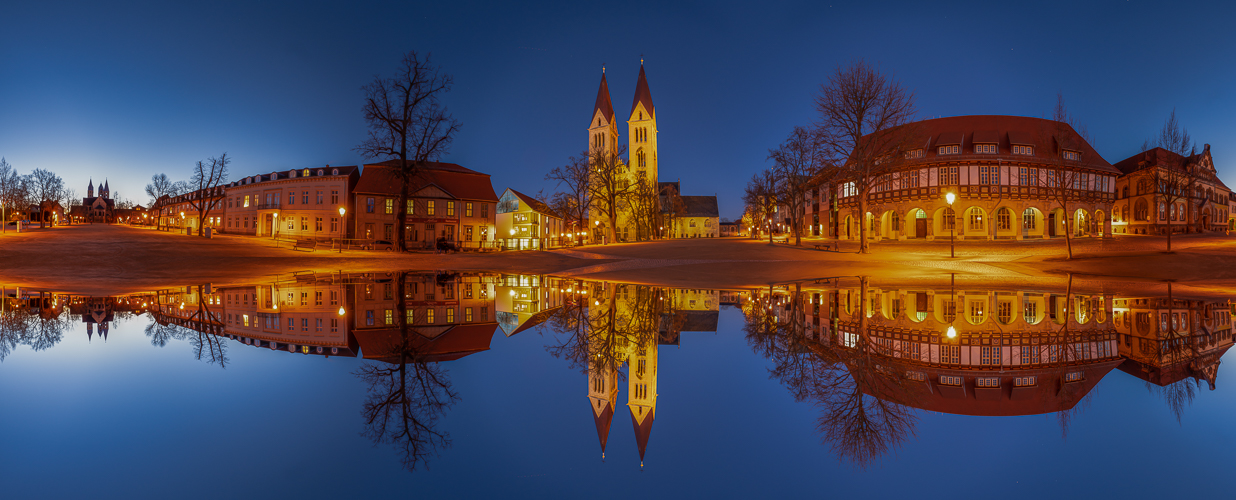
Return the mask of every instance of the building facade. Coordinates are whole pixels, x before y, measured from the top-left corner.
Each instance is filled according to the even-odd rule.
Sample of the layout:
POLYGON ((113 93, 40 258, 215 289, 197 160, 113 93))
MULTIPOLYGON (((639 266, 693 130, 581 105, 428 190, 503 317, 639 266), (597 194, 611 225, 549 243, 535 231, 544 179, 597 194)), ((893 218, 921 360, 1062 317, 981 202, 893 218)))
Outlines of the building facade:
POLYGON ((226 233, 252 236, 309 239, 324 242, 349 237, 348 216, 354 213, 350 194, 360 176, 356 166, 327 166, 320 168, 305 168, 248 176, 226 185, 226 202, 222 216, 224 223, 223 229, 226 233))
POLYGON ((572 241, 565 231, 563 218, 542 201, 509 188, 501 196, 497 205, 497 237, 501 239, 503 248, 507 250, 539 250, 560 247, 572 241))
POLYGON ((493 249, 496 241, 496 207, 498 198, 493 189, 489 175, 471 170, 456 164, 433 162, 426 163, 409 183, 405 206, 399 207, 401 181, 395 171, 397 159, 388 162, 365 165, 353 193, 355 206, 354 237, 370 241, 395 242, 397 238, 398 210, 406 210, 406 223, 407 245, 409 249, 432 249, 440 238, 465 249, 493 249))
POLYGON ((893 153, 900 156, 896 164, 876 178, 867 194, 868 212, 858 214, 858 193, 854 181, 822 182, 831 172, 815 177, 816 186, 806 195, 805 234, 857 240, 865 222, 869 240, 941 239, 1021 240, 1063 238, 1067 230, 1075 237, 1110 237, 1116 177, 1122 173, 1110 165, 1070 125, 1040 118, 989 115, 949 117, 922 121, 910 125, 906 150, 893 153), (952 207, 945 200, 949 192, 957 197, 952 207))
POLYGON ((82 201, 83 213, 83 222, 92 223, 110 223, 115 221, 115 202, 110 196, 110 189, 107 181, 99 188, 98 197, 95 193, 95 188, 91 179, 88 186, 87 195, 82 201))
POLYGON ((1201 153, 1185 157, 1160 148, 1155 148, 1139 153, 1119 162, 1114 166, 1123 173, 1116 181, 1117 200, 1113 210, 1113 224, 1115 232, 1122 234, 1160 234, 1190 232, 1214 232, 1228 230, 1231 213, 1231 190, 1219 179, 1207 144, 1201 153))

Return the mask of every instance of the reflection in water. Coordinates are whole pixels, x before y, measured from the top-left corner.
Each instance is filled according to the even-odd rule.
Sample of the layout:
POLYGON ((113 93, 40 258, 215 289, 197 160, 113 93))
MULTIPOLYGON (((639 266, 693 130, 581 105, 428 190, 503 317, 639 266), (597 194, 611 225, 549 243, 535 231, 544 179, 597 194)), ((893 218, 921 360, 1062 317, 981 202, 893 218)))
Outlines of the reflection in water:
POLYGON ((156 347, 187 343, 196 359, 227 369, 230 343, 287 354, 363 358, 355 373, 369 391, 361 409, 363 436, 396 450, 405 468, 413 471, 450 446, 450 436, 439 425, 459 398, 442 363, 488 350, 496 330, 509 337, 534 328, 551 333, 545 349, 586 376, 588 399, 603 457, 618 405, 626 404, 642 466, 657 415, 659 346, 680 344, 683 332, 716 332, 721 305, 737 306, 744 316, 743 333, 752 350, 769 361, 770 376, 818 411, 817 427, 822 441, 844 460, 863 467, 913 438, 920 410, 979 416, 1056 414, 1064 429, 1099 381, 1115 368, 1146 381, 1180 420, 1203 379, 1213 390, 1221 356, 1232 346, 1232 302, 1174 294, 1166 283, 1159 294, 1120 296, 1100 290, 1065 289, 1011 290, 995 286, 874 283, 865 278, 825 279, 747 290, 682 289, 551 277, 477 272, 394 272, 390 273, 303 274, 266 283, 234 286, 196 285, 124 296, 88 297, 4 287, 0 307, 0 362, 22 345, 37 351, 52 347, 70 333, 84 328, 87 340, 107 342, 113 324, 146 314, 145 334, 156 347))

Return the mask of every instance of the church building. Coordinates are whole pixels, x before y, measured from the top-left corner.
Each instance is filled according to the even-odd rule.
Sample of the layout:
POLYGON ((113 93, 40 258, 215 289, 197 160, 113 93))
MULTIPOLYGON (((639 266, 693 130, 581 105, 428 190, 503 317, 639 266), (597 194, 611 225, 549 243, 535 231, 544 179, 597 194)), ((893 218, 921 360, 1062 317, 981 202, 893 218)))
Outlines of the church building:
POLYGON ((110 192, 107 180, 100 188, 97 196, 95 196, 95 189, 92 180, 91 180, 87 190, 87 196, 83 198, 82 209, 84 212, 84 222, 95 223, 109 223, 115 221, 115 202, 110 196, 110 192))
MULTIPOLYGON (((597 207, 590 208, 588 216, 594 233, 594 241, 599 242, 610 237, 616 242, 634 241, 650 239, 654 233, 658 212, 656 191, 658 186, 657 128, 655 111, 642 59, 632 106, 627 121, 629 158, 618 169, 618 190, 628 191, 617 204, 615 222, 611 232, 609 215, 597 207)), ((621 154, 618 129, 604 70, 589 129, 589 152, 595 162, 598 155, 615 158, 621 154)))

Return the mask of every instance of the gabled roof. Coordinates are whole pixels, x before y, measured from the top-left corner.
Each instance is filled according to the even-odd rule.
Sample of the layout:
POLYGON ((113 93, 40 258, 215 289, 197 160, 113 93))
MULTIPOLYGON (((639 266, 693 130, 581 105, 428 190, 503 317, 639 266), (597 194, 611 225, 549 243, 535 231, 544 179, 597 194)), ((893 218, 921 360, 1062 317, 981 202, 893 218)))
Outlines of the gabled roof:
POLYGON ((719 217, 719 211, 716 196, 680 196, 685 209, 683 216, 688 217, 719 217))
MULTIPOLYGON (((493 189, 489 175, 474 171, 456 164, 436 162, 427 162, 422 167, 420 172, 409 186, 409 193, 414 193, 427 186, 434 185, 457 199, 498 202, 498 198, 493 189)), ((398 195, 402 183, 394 167, 398 166, 398 159, 384 162, 365 165, 354 191, 358 194, 398 195)))
POLYGON ((607 122, 612 124, 614 113, 610 97, 610 93, 604 72, 603 72, 601 81, 592 116, 593 118, 599 110, 605 118, 607 122))
POLYGON ((652 118, 655 118, 655 111, 652 100, 643 65, 642 60, 638 77, 636 89, 631 110, 631 114, 635 113, 637 105, 643 103, 644 107, 652 118))
POLYGON ((561 219, 562 217, 554 211, 546 204, 532 197, 510 188, 506 189, 521 200, 520 201, 525 204, 531 209, 539 213, 561 219))

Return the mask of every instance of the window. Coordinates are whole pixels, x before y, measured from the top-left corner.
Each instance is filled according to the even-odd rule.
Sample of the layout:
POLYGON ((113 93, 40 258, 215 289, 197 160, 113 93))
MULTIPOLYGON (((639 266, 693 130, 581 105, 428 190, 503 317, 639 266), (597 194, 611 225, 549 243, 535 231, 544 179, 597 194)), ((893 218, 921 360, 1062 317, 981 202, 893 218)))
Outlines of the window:
POLYGON ((998 346, 982 346, 980 352, 980 364, 985 365, 1001 365, 1002 348, 998 346))
POLYGON ((446 201, 447 216, 454 216, 455 214, 455 203, 450 201, 446 201))
POLYGON ((1148 220, 1148 202, 1144 199, 1140 199, 1135 203, 1134 212, 1134 220, 1139 221, 1144 221, 1148 220))
POLYGON ((1033 155, 1033 146, 1016 145, 1012 145, 1012 153, 1018 155, 1033 155))
POLYGON ((939 183, 941 185, 959 185, 959 180, 958 167, 940 167, 937 174, 939 183))
POLYGON ((302 204, 309 204, 309 192, 305 190, 302 194, 302 204))
POLYGON ((905 378, 909 380, 916 381, 924 382, 928 379, 925 373, 917 371, 906 371, 905 378))
POLYGON ((292 205, 296 204, 296 194, 294 191, 288 193, 288 205, 292 205))
POLYGON ((406 205, 405 210, 407 215, 415 215, 415 202, 411 199, 406 200, 406 205))
POLYGON ((840 189, 841 193, 840 196, 843 197, 853 196, 857 194, 855 183, 851 181, 852 182, 847 182, 841 185, 840 189))
POLYGON ((998 303, 997 320, 1004 324, 1009 324, 1012 320, 1013 303, 1005 301, 998 303))
POLYGON ((315 231, 320 232, 324 231, 323 230, 323 218, 321 217, 317 217, 315 223, 315 231))
POLYGON ((904 156, 905 159, 912 159, 923 158, 924 154, 924 149, 916 149, 906 152, 904 156))
POLYGON ((463 214, 467 217, 472 217, 473 215, 473 203, 468 201, 465 205, 465 214, 463 214))
POLYGON ((394 198, 388 198, 384 200, 385 214, 394 214, 394 198))
POLYGON ((465 240, 463 241, 473 241, 473 227, 471 226, 465 226, 465 240))
POLYGON ((338 191, 336 190, 332 190, 331 193, 331 204, 338 204, 338 191))
POLYGON ((317 191, 316 194, 316 204, 320 205, 323 204, 324 200, 324 195, 323 191, 317 191))
POLYGON ((942 146, 938 148, 938 155, 946 155, 959 154, 961 148, 957 145, 952 145, 950 146, 942 146))
POLYGON ((980 154, 992 154, 997 153, 997 144, 974 144, 975 153, 980 154))
POLYGON ((954 230, 955 228, 956 219, 954 210, 950 207, 944 209, 943 216, 943 220, 944 230, 949 231, 954 230))
MULTIPOLYGON (((293 217, 286 217, 287 223, 287 229, 290 231, 294 230, 295 226, 295 222, 293 217)), ((247 220, 246 222, 246 228, 247 226, 247 220)))
POLYGON ((308 217, 306 216, 302 216, 301 218, 300 216, 301 227, 301 231, 307 231, 309 230, 308 221, 308 217))
POLYGON ((454 323, 455 319, 455 308, 451 307, 446 309, 446 323, 454 323))
POLYGON ((1000 172, 998 166, 979 166, 980 174, 980 184, 989 185, 996 185, 1000 184, 1000 172))
MULTIPOLYGON (((956 345, 940 345, 940 362, 947 364, 960 364, 960 346, 956 345)), ((960 381, 958 381, 956 385, 960 385, 960 381)))
POLYGON ((1038 168, 1023 167, 1019 167, 1019 184, 1023 186, 1035 186, 1038 182, 1038 168))
POLYGON ((375 213, 375 198, 371 197, 368 197, 366 203, 366 213, 375 213))
POLYGON ((997 213, 997 229, 1003 231, 1011 230, 1011 211, 1006 208, 1002 208, 997 213))
POLYGON ((985 388, 996 388, 1000 387, 1000 379, 997 377, 979 377, 975 379, 976 383, 976 387, 985 388))
POLYGON ((1064 380, 1066 383, 1071 382, 1078 382, 1084 380, 1083 372, 1079 371, 1070 372, 1065 374, 1064 380))
POLYGON ((473 309, 472 307, 468 307, 464 309, 464 320, 465 322, 469 322, 473 321, 473 309))
POLYGON ((983 214, 980 208, 975 207, 975 208, 970 209, 968 218, 969 220, 969 229, 973 231, 980 231, 984 229, 983 218, 983 214))
POLYGON ((250 197, 249 195, 245 195, 244 200, 244 207, 249 207, 250 197))
POLYGON ((962 380, 960 376, 941 375, 939 378, 939 384, 949 386, 961 386, 962 380))
POLYGON ((433 324, 435 321, 435 310, 432 308, 428 308, 426 311, 426 322, 429 324, 433 324))
MULTIPOLYGON (((1023 376, 1021 377, 1014 377, 1014 387, 1031 387, 1037 384, 1037 376, 1023 376)), ((1024 363, 1024 357, 1023 360, 1024 363)))
POLYGON ((366 310, 366 326, 373 326, 375 323, 374 310, 366 310))
POLYGON ((1074 161, 1080 160, 1080 152, 1068 150, 1063 150, 1063 156, 1065 160, 1069 160, 1074 161))
POLYGON ((427 201, 426 212, 427 215, 431 216, 435 215, 435 202, 436 201, 432 200, 427 201))
POLYGON ((393 320, 394 311, 391 309, 384 309, 384 317, 385 325, 394 325, 394 318, 393 320))
POLYGON ((338 232, 339 223, 339 219, 335 217, 331 217, 331 232, 338 232))

